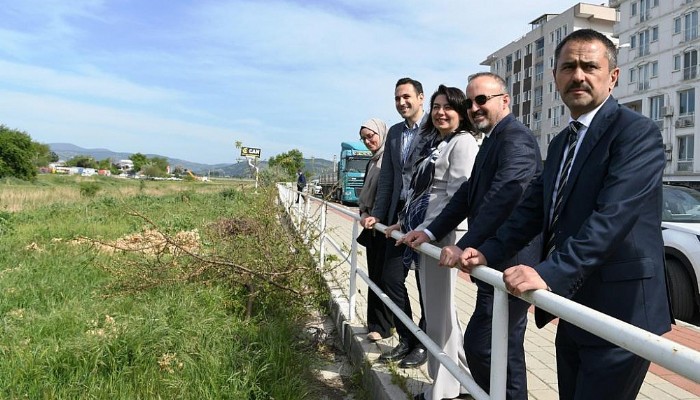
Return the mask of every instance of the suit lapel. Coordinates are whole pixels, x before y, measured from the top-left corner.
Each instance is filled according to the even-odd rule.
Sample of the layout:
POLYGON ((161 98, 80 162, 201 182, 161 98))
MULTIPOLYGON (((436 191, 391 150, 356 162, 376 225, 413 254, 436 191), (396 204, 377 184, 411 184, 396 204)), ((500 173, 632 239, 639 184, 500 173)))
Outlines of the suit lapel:
POLYGON ((474 197, 477 192, 478 183, 483 173, 484 166, 488 160, 492 157, 491 155, 496 147, 496 142, 500 139, 498 135, 510 121, 508 120, 513 116, 510 114, 499 122, 496 127, 482 145, 482 147, 477 154, 472 171, 472 175, 469 190, 470 190, 469 197, 470 204, 475 204, 475 199, 474 197))

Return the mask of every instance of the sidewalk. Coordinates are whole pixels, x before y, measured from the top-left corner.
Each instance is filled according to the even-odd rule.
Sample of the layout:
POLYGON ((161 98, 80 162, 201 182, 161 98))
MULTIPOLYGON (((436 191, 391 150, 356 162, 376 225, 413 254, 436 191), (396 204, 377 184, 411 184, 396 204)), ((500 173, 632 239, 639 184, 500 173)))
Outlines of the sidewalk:
MULTIPOLYGON (((419 369, 402 369, 377 362, 380 353, 396 345, 398 340, 396 336, 372 344, 364 338, 367 332, 365 322, 367 285, 358 276, 357 283, 359 291, 357 298, 356 315, 353 321, 349 323, 348 312, 349 262, 332 261, 333 267, 326 278, 333 298, 333 316, 344 346, 354 365, 365 370, 365 381, 373 399, 401 400, 411 399, 413 394, 421 392, 429 380, 425 366, 419 369)), ((540 400, 558 399, 554 339, 557 327, 551 323, 542 329, 537 329, 534 322, 534 315, 531 311, 525 338, 525 346, 528 375, 529 398, 540 400)), ((653 364, 640 391, 639 399, 700 399, 700 384, 696 383, 653 364)), ((350 250, 353 219, 329 208, 326 225, 330 228, 329 236, 339 244, 350 250)), ((463 327, 467 325, 476 298, 476 286, 461 278, 457 285, 457 297, 458 315, 463 327)), ((700 351, 700 328, 679 321, 665 337, 700 351)), ((419 311, 418 296, 413 272, 406 281, 414 310, 419 311)), ((366 271, 365 255, 363 251, 358 257, 358 266, 366 271)), ((338 254, 329 245, 326 254, 338 254)), ((414 321, 418 321, 418 316, 414 314, 414 321)))

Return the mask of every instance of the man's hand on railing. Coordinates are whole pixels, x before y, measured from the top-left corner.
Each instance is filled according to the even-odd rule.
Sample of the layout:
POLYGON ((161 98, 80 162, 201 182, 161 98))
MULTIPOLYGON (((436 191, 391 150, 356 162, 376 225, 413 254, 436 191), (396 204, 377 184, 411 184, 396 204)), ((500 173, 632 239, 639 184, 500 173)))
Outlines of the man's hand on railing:
POLYGON ((452 268, 459 267, 460 260, 462 253, 462 249, 455 245, 450 245, 442 248, 440 255, 439 265, 442 266, 452 268))
POLYGON ((456 263, 456 267, 463 272, 470 274, 474 267, 481 265, 486 265, 487 261, 483 255, 476 249, 472 248, 468 248, 461 252, 461 256, 459 258, 459 262, 456 263))
POLYGON ((534 268, 526 265, 516 265, 505 270, 503 274, 503 280, 508 291, 512 294, 518 296, 527 291, 538 289, 548 289, 548 285, 541 277, 534 268))
POLYGON ((367 229, 369 229, 373 228, 374 224, 380 222, 376 217, 370 216, 369 216, 362 218, 360 221, 360 225, 367 229))
MULTIPOLYGON (((400 224, 396 223, 398 224, 394 224, 387 227, 385 231, 385 235, 387 238, 391 238, 391 235, 393 231, 398 230, 400 231, 400 224)), ((399 246, 400 244, 397 240, 396 246, 399 246)))
POLYGON ((414 230, 409 232, 403 237, 397 241, 397 245, 403 243, 413 248, 418 248, 422 243, 430 242, 430 238, 428 236, 424 231, 420 230, 414 230))

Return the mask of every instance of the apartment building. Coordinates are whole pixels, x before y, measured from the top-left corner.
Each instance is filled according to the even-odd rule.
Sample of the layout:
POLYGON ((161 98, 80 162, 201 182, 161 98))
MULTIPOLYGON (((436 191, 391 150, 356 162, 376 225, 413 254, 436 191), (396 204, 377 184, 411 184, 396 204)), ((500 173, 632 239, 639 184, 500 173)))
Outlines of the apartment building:
POLYGON ((512 111, 515 116, 532 130, 540 146, 542 156, 546 158, 548 145, 552 138, 567 125, 569 114, 556 89, 552 73, 554 66, 554 54, 557 44, 568 34, 575 30, 586 28, 594 29, 612 37, 614 24, 617 20, 617 10, 606 6, 583 3, 579 3, 559 14, 545 14, 530 22, 531 30, 522 37, 491 54, 480 65, 490 66, 490 71, 496 73, 505 79, 512 99, 512 111))
POLYGON ((694 163, 694 156, 700 149, 695 138, 699 132, 695 117, 699 81, 698 66, 698 51, 700 47, 700 35, 698 15, 700 8, 700 0, 616 0, 609 3, 619 11, 619 23, 615 25, 615 35, 619 40, 618 62, 620 69, 620 79, 614 94, 622 103, 649 117, 657 123, 662 133, 667 162, 664 173, 666 181, 687 183, 695 186, 700 185, 700 163, 694 163))

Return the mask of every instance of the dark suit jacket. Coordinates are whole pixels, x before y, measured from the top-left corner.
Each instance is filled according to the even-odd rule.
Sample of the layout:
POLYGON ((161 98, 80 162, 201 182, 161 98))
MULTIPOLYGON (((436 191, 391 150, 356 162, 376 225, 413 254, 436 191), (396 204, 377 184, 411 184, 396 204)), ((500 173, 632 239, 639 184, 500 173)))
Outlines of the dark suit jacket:
MULTIPOLYGON (((427 228, 438 240, 455 228, 460 221, 468 217, 468 230, 457 244, 460 248, 478 247, 487 239, 495 235, 496 231, 507 218, 520 201, 528 185, 541 171, 542 165, 539 147, 531 131, 510 113, 498 123, 477 154, 470 178, 463 184, 440 214, 427 228)), ((541 243, 537 239, 532 245, 525 248, 509 260, 488 266, 501 270, 520 263, 533 264, 540 261, 541 243)))
MULTIPOLYGON (((379 219, 381 223, 388 225, 396 223, 399 210, 398 205, 403 184, 402 179, 403 174, 408 174, 409 179, 412 175, 412 167, 420 154, 420 150, 425 145, 428 135, 422 135, 420 130, 415 134, 409 150, 410 156, 404 166, 401 162, 401 149, 402 133, 405 122, 403 121, 393 125, 389 130, 385 142, 383 159, 374 207, 371 213, 371 215, 379 219)), ((422 120, 425 121, 427 113, 422 120)))
MULTIPOLYGON (((657 334, 670 330, 671 318, 665 279, 663 244, 660 227, 662 204, 662 174, 665 163, 661 136, 658 127, 649 119, 619 104, 611 95, 593 119, 575 158, 563 196, 555 251, 535 268, 553 292, 614 317, 657 334)), ((547 238, 553 191, 566 141, 565 129, 551 142, 543 173, 529 188, 525 199, 496 235, 479 248, 489 262, 496 261, 520 248, 542 230, 547 238)), ((561 321, 573 339, 583 344, 598 345, 607 343, 601 339, 569 324, 561 321)), ((554 317, 540 310, 536 310, 536 323, 541 327, 554 317)))

